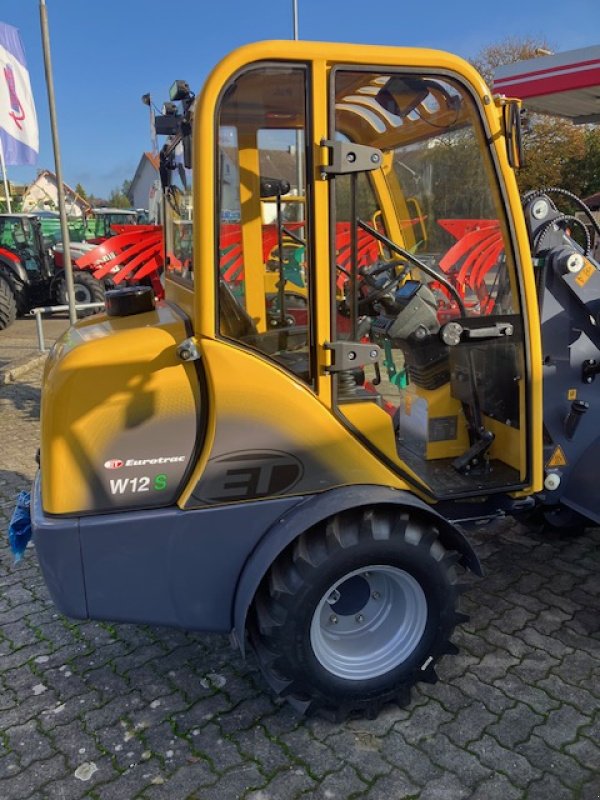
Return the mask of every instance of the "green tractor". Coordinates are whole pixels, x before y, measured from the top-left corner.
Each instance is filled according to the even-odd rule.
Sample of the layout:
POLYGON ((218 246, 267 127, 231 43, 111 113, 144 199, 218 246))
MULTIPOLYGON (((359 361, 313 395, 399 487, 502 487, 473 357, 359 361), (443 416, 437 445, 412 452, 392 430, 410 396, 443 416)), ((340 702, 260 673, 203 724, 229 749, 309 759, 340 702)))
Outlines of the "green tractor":
POLYGON ((34 214, 1 214, 0 219, 0 330, 7 328, 13 323, 17 315, 25 313, 37 305, 47 305, 50 299, 55 278, 54 261, 49 247, 43 236, 40 220, 34 214))

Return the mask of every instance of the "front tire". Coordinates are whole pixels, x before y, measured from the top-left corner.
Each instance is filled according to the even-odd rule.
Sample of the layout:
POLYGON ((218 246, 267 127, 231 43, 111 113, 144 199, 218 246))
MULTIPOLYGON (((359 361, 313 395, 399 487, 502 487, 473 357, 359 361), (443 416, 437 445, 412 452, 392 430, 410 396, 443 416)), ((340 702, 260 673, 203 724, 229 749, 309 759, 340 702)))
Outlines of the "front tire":
POLYGON ((434 666, 443 654, 458 652, 450 640, 455 625, 466 618, 456 611, 460 589, 457 580, 458 554, 445 551, 430 521, 392 509, 369 509, 362 512, 344 512, 300 536, 274 563, 257 593, 249 623, 249 636, 263 673, 271 687, 302 713, 319 713, 339 721, 354 712, 374 717, 385 703, 393 701, 406 706, 412 686, 419 681, 434 682, 437 678, 434 666))
POLYGON ((10 283, 0 274, 0 330, 4 330, 14 323, 17 313, 17 305, 15 296, 10 283))

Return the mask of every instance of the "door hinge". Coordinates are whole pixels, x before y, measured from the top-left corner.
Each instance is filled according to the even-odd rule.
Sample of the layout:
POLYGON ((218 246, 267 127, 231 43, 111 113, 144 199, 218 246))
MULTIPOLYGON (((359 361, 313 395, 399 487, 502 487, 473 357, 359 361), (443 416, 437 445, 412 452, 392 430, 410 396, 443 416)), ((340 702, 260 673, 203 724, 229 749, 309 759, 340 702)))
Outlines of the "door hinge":
POLYGON ((327 350, 332 352, 333 362, 330 366, 325 367, 325 372, 332 373, 356 369, 360 367, 378 362, 380 355, 380 348, 376 345, 369 343, 364 343, 345 341, 340 341, 333 343, 329 342, 325 342, 323 346, 327 350))
POLYGON ((322 148, 327 148, 330 154, 330 162, 320 167, 323 176, 372 171, 381 167, 382 163, 382 151, 373 147, 347 142, 323 139, 321 143, 322 148))

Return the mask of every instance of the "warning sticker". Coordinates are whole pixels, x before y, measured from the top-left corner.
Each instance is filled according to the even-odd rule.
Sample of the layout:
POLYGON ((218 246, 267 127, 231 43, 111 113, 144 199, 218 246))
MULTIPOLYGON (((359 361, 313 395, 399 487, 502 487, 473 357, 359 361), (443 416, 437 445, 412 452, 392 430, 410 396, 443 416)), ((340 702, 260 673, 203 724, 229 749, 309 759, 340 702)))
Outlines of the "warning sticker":
POLYGON ((576 400, 577 398, 577 389, 572 388, 568 390, 567 394, 567 398, 569 401, 576 400))
POLYGON ((562 467, 567 465, 567 461, 563 449, 557 445, 546 465, 547 468, 553 468, 562 467))
POLYGON ((575 279, 575 282, 581 287, 585 285, 591 277, 597 270, 587 261, 575 279))

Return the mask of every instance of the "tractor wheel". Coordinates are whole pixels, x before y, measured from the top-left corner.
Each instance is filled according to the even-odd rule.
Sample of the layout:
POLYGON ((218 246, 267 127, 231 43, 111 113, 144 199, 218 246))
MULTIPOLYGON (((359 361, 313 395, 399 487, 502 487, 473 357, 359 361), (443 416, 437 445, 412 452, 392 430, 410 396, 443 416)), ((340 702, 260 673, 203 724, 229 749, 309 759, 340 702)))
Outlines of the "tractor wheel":
POLYGON ((340 722, 352 713, 375 717, 386 702, 408 703, 412 686, 419 681, 436 682, 434 665, 443 654, 458 652, 450 639, 455 626, 468 618, 456 611, 460 587, 457 582, 457 553, 445 551, 430 521, 395 510, 368 509, 363 512, 345 512, 330 519, 325 525, 302 534, 274 563, 258 591, 249 620, 249 635, 262 671, 272 689, 284 697, 301 713, 317 713, 340 722))
MULTIPOLYGON (((105 296, 105 290, 102 282, 94 278, 91 273, 81 270, 75 270, 73 276, 76 304, 83 304, 100 302, 104 302, 105 296)), ((59 304, 68 305, 68 300, 67 287, 65 278, 63 276, 58 283, 56 289, 57 300, 59 304)), ((88 316, 97 312, 97 310, 89 309, 78 311, 78 316, 88 316)))
POLYGON ((17 306, 16 299, 10 284, 5 278, 0 275, 0 330, 7 328, 15 321, 17 313, 17 306))

